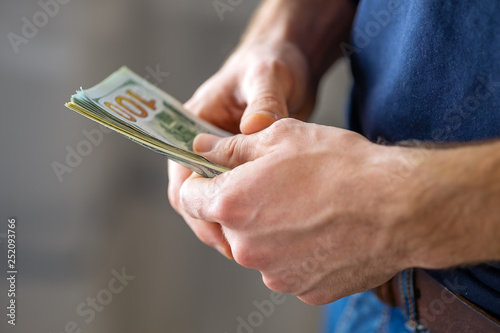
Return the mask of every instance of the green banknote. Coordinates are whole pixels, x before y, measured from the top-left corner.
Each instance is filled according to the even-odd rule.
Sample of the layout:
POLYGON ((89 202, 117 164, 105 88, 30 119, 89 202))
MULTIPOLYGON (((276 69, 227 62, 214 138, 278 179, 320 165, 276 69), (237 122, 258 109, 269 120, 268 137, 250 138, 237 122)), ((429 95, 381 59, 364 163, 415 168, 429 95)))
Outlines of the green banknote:
POLYGON ((208 133, 223 137, 232 135, 200 119, 186 111, 180 102, 126 67, 122 67, 99 84, 89 89, 81 89, 71 97, 71 102, 65 103, 67 107, 85 116, 168 158, 201 175, 210 178, 229 170, 228 168, 213 163, 193 152, 193 140, 199 133, 208 133))

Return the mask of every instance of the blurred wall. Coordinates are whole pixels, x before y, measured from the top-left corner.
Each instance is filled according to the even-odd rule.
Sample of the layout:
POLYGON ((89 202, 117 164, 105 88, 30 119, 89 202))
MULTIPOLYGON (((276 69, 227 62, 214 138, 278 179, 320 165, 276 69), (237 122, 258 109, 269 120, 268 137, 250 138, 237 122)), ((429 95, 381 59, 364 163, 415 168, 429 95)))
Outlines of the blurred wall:
MULTIPOLYGON (((6 272, 6 242, 7 218, 17 218, 17 324, 15 328, 6 324, 7 286, 4 278, 0 282, 0 332, 97 332, 222 332, 236 332, 242 320, 257 320, 255 302, 270 300, 270 292, 264 285, 258 272, 242 268, 200 243, 169 205, 166 195, 166 161, 161 157, 115 134, 104 134, 87 155, 59 179, 51 166, 54 161, 64 164, 69 149, 76 149, 86 138, 83 131, 95 132, 100 127, 62 106, 77 88, 93 86, 122 65, 128 66, 182 101, 186 101, 199 85, 218 69, 238 40, 257 2, 245 1, 220 17, 209 0, 73 0, 56 8, 51 6, 45 23, 38 0, 12 1, 0 0, 0 139, 0 271, 6 272), (35 16, 41 27, 15 49, 9 39, 9 33, 21 35, 25 19, 32 22, 35 16), (114 287, 115 293, 109 293, 109 283, 121 275, 114 287), (94 298, 107 304, 91 306, 94 298), (157 68, 164 74, 156 77, 152 74, 157 68)), ((316 332, 319 326, 320 308, 306 305, 288 294, 269 316, 265 316, 254 332, 316 332)), ((350 79, 346 63, 340 63, 325 78, 314 121, 342 127, 343 112, 350 79)))

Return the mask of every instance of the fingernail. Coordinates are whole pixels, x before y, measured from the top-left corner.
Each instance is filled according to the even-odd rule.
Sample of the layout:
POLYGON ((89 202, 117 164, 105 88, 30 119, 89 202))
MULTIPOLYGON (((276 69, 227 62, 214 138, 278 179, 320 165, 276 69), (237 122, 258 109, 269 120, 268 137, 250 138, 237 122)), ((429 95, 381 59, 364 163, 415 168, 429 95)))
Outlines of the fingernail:
POLYGON ((281 116, 275 113, 264 111, 259 111, 250 115, 250 116, 254 116, 261 117, 265 119, 267 118, 273 121, 273 122, 280 119, 281 117, 281 116))
POLYGON ((262 130, 268 127, 281 117, 276 114, 264 111, 260 111, 249 115, 242 120, 241 127, 242 131, 246 134, 251 134, 262 130))
POLYGON ((193 150, 197 153, 203 153, 210 152, 216 145, 221 139, 221 138, 213 135, 207 134, 201 134, 197 136, 196 137, 193 142, 193 150))
POLYGON ((217 251, 223 255, 227 258, 231 260, 233 260, 232 252, 231 254, 230 251, 227 250, 227 248, 221 245, 216 245, 215 247, 217 251))

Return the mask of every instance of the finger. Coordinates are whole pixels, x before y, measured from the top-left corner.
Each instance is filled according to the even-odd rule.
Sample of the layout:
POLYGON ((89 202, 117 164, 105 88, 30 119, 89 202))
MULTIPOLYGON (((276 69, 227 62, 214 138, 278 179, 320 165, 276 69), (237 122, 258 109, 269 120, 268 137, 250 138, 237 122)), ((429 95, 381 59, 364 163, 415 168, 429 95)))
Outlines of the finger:
POLYGON ((221 193, 220 188, 221 178, 225 178, 226 174, 223 174, 211 179, 205 178, 196 174, 194 174, 185 181, 180 190, 179 196, 183 214, 186 214, 188 218, 218 223, 220 222, 220 218, 217 214, 217 208, 215 208, 222 197, 217 194, 221 193))
POLYGON ((184 219, 188 225, 198 238, 205 244, 214 248, 223 255, 229 259, 233 259, 232 251, 230 246, 224 235, 221 225, 217 223, 212 223, 205 221, 193 218, 185 214, 182 214, 184 219))
POLYGON ((287 97, 289 93, 291 84, 291 79, 287 73, 279 63, 275 63, 267 65, 263 65, 252 71, 245 78, 242 85, 242 93, 244 98, 248 103, 241 120, 240 129, 243 134, 251 134, 260 131, 269 126, 277 120, 288 116, 287 101, 287 97))
POLYGON ((261 141, 262 132, 252 135, 238 135, 226 138, 222 138, 209 134, 201 134, 196 137, 193 143, 193 148, 196 153, 203 156, 214 163, 233 168, 250 161, 257 159, 265 153, 267 149, 263 145, 259 144, 261 141))
POLYGON ((179 208, 179 192, 181 187, 184 182, 193 172, 177 163, 176 163, 168 159, 168 179, 169 177, 168 186, 168 197, 170 202, 172 206, 176 211, 180 213, 179 208))
POLYGON ((172 206, 183 218, 199 239, 204 243, 218 250, 222 254, 231 260, 233 258, 230 246, 225 237, 219 224, 211 223, 201 220, 195 219, 186 214, 181 206, 180 197, 180 189, 182 185, 193 173, 192 171, 185 168, 175 162, 169 161, 169 166, 168 170, 169 176, 168 195, 172 206))
POLYGON ((183 106, 198 117, 216 126, 232 133, 239 133, 239 125, 242 112, 242 106, 238 105, 230 93, 231 88, 222 86, 219 84, 214 87, 213 78, 211 78, 197 90, 190 100, 188 100, 183 106))
MULTIPOLYGON (((240 182, 246 177, 247 171, 239 172, 233 170, 222 174, 214 178, 210 179, 197 175, 192 176, 182 185, 180 193, 180 201, 184 212, 191 218, 219 224, 227 231, 245 228, 245 224, 246 218, 252 214, 255 208, 247 203, 241 195, 241 186, 237 190, 232 184, 240 182)), ((231 239, 228 239, 232 245, 231 239)))

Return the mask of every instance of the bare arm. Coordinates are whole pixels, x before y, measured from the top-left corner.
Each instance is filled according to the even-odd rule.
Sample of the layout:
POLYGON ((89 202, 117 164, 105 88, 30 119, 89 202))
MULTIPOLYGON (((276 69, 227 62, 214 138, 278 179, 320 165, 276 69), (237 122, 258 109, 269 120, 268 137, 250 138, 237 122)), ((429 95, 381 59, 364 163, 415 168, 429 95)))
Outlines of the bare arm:
POLYGON ((172 203, 201 240, 242 265, 260 270, 267 286, 276 291, 293 293, 308 303, 321 304, 380 285, 402 270, 409 267, 442 268, 500 259, 500 141, 493 141, 446 149, 432 149, 379 146, 353 132, 286 119, 276 120, 292 115, 304 119, 313 106, 317 82, 322 73, 338 56, 338 44, 347 36, 355 10, 348 0, 267 0, 261 5, 239 46, 220 71, 201 88, 187 105, 189 109, 221 126, 243 134, 225 139, 204 135, 195 139, 194 150, 214 162, 228 166, 233 169, 213 179, 205 179, 177 166, 170 166, 169 196, 172 203))
POLYGON ((402 189, 406 195, 408 215, 400 220, 400 232, 404 233, 403 229, 411 230, 414 237, 407 238, 407 253, 411 259, 407 266, 431 268, 441 268, 500 259, 500 140, 470 144, 450 149, 422 150, 410 150, 414 155, 424 151, 427 155, 411 174, 407 181, 402 182, 402 189))
POLYGON ((262 3, 242 39, 242 45, 248 44, 250 45, 260 40, 268 42, 279 42, 286 41, 298 46, 305 55, 309 62, 311 71, 317 81, 334 61, 341 56, 339 44, 348 40, 355 12, 355 8, 351 1, 347 0, 267 0, 262 3))

